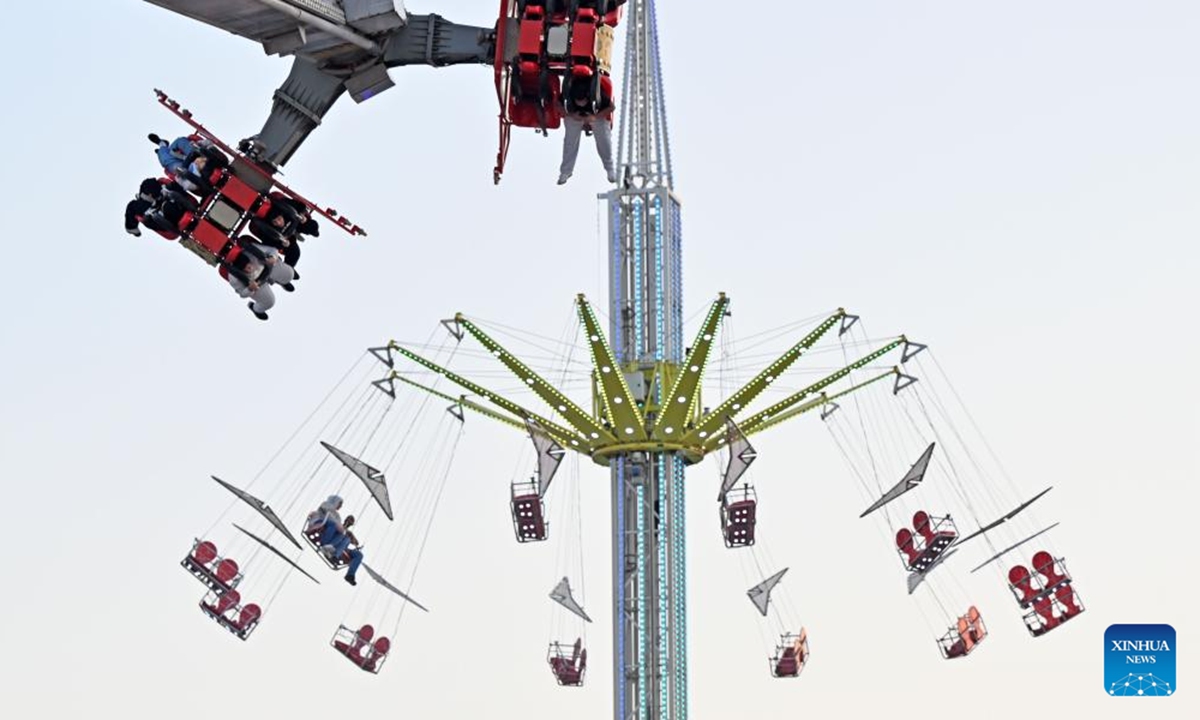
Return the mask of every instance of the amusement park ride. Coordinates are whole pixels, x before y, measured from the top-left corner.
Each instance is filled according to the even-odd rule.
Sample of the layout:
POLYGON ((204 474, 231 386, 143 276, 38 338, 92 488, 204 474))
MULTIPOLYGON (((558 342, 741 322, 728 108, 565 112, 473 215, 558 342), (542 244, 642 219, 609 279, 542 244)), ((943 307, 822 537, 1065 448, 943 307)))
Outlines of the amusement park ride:
MULTIPOLYGON (((609 468, 612 516, 613 710, 616 720, 688 717, 688 635, 685 470, 712 456, 724 458, 717 500, 723 542, 735 553, 752 553, 761 540, 757 522, 758 496, 744 475, 757 456, 748 438, 808 413, 820 414, 856 474, 874 476, 875 488, 864 485, 872 503, 861 515, 885 519, 913 595, 924 585, 935 594, 941 567, 969 541, 982 537, 996 552, 980 568, 1020 550, 1054 526, 1030 534, 1018 529, 1043 491, 985 524, 967 494, 962 468, 939 457, 962 449, 937 431, 940 403, 930 413, 910 368, 927 348, 902 336, 854 344, 861 320, 841 308, 823 316, 781 354, 713 408, 702 400, 703 381, 719 353, 718 337, 729 316, 730 299, 717 296, 689 346, 684 344, 681 205, 675 194, 654 0, 503 0, 493 27, 458 26, 435 15, 411 15, 393 0, 255 0, 249 1, 147 0, 261 43, 267 53, 296 56, 263 130, 243 144, 233 164, 254 165, 255 194, 229 179, 206 207, 233 205, 242 218, 270 199, 272 172, 285 163, 344 91, 360 103, 392 86, 387 69, 407 65, 485 64, 493 67, 500 105, 500 143, 494 179, 502 174, 512 125, 545 131, 560 126, 563 88, 588 82, 595 98, 610 89, 613 27, 627 25, 618 132, 621 183, 607 193, 610 295, 606 323, 583 295, 574 303, 589 355, 590 408, 581 405, 472 318, 460 313, 442 322, 457 347, 469 337, 488 361, 500 363, 548 412, 484 386, 413 345, 393 341, 369 351, 389 372, 364 386, 358 410, 340 408, 325 426, 343 425, 338 439, 314 451, 312 473, 279 492, 288 512, 324 496, 310 487, 326 468, 342 474, 337 503, 348 478, 357 478, 390 523, 413 522, 417 537, 433 518, 393 517, 387 479, 407 435, 388 445, 385 412, 404 390, 451 403, 452 423, 462 424, 467 409, 528 434, 538 457, 533 479, 512 483, 510 507, 516 539, 523 543, 549 540, 546 496, 560 464, 569 452, 609 468), (924 415, 903 415, 890 465, 878 470, 883 453, 863 436, 871 470, 845 448, 851 436, 838 418, 871 392, 924 415), (980 528, 964 537, 948 512, 938 515, 910 503, 931 469, 941 470, 980 528), (831 340, 856 354, 768 404, 801 360, 831 340), (393 451, 382 471, 359 457, 393 451), (434 387, 444 381, 462 389, 455 395, 434 387), (1015 541, 1001 549, 991 543, 1006 534, 1015 541), (912 523, 891 519, 900 507, 912 523), (884 486, 880 472, 901 480, 884 486), (372 428, 365 418, 374 412, 381 418, 372 428)), ((1046 634, 1084 611, 1062 559, 1043 549, 1005 575, 1031 636, 1046 634)), ((202 612, 244 640, 258 625, 266 610, 241 601, 242 568, 219 554, 206 532, 182 563, 206 588, 202 612)), ((394 645, 372 626, 340 624, 330 644, 365 672, 378 672, 394 645)), ((966 658, 990 633, 977 606, 963 602, 936 643, 945 659, 966 658)), ((772 676, 797 678, 810 660, 808 631, 784 621, 770 659, 772 676)), ((551 642, 547 661, 559 685, 583 685, 588 658, 583 638, 551 642)), ((250 493, 218 480, 231 493, 303 553, 305 548, 275 511, 250 493)), ((748 590, 748 598, 765 618, 788 570, 783 567, 748 590)), ((189 231, 195 243, 213 253, 237 234, 232 220, 221 226, 221 240, 201 222, 189 231)), ((565 576, 550 596, 582 621, 591 622, 565 576)), ((405 607, 416 602, 384 577, 394 570, 364 567, 380 589, 405 607)), ((346 566, 350 555, 323 553, 319 531, 306 527, 303 538, 334 571, 346 566)), ((239 525, 238 531, 296 568, 295 560, 239 525)), ((352 233, 359 229, 329 210, 325 215, 352 233)), ((160 100, 190 123, 191 116, 161 94, 160 100)))

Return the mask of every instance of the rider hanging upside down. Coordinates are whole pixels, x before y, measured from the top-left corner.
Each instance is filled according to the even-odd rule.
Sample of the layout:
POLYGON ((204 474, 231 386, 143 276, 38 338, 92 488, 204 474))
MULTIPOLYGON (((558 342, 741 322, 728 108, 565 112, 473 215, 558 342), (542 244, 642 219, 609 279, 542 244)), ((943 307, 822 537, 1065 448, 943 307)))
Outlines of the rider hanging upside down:
POLYGON ((338 510, 342 507, 343 501, 339 496, 333 495, 328 498, 318 509, 309 515, 306 533, 321 529, 320 543, 322 552, 334 563, 344 555, 348 555, 350 560, 345 580, 352 585, 356 585, 355 573, 364 559, 358 540, 349 529, 355 522, 354 516, 348 516, 343 524, 338 510), (351 543, 357 547, 350 548, 351 543))

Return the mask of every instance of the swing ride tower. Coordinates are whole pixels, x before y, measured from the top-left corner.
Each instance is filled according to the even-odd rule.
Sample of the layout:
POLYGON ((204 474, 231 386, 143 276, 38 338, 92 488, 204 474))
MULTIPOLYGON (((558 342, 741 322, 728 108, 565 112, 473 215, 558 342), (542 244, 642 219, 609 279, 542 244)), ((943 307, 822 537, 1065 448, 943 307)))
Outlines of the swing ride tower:
MULTIPOLYGON (((682 235, 680 202, 673 192, 669 138, 654 0, 633 0, 628 7, 624 70, 619 111, 618 159, 621 186, 605 195, 609 225, 609 335, 620 370, 652 433, 661 417, 664 397, 683 360, 682 235)), ((650 444, 617 452, 610 464, 612 541, 613 695, 615 720, 641 719, 682 720, 688 716, 686 514, 683 458, 650 444)), ((607 412, 602 393, 597 393, 596 412, 607 412)))
POLYGON ((396 381, 485 416, 531 434, 539 455, 539 503, 565 450, 576 451, 609 468, 611 497, 613 650, 613 716, 615 720, 683 720, 688 717, 687 574, 685 467, 726 448, 731 458, 718 499, 724 509, 727 494, 754 457, 745 436, 770 428, 881 380, 895 377, 897 389, 914 380, 894 367, 848 387, 834 385, 900 347, 908 358, 910 344, 902 335, 767 408, 735 422, 735 417, 748 413, 751 403, 820 339, 833 331, 843 335, 858 318, 839 308, 765 369, 710 411, 701 402, 702 378, 729 300, 722 294, 714 301, 689 348, 683 342, 681 205, 673 189, 668 127, 654 0, 630 0, 626 6, 627 36, 618 123, 619 187, 600 196, 607 204, 609 256, 609 327, 606 332, 587 299, 580 295, 576 305, 592 359, 592 409, 582 408, 461 313, 443 323, 460 342, 469 335, 555 412, 547 417, 428 359, 395 341, 371 351, 393 371, 375 385, 395 398, 396 381), (455 397, 415 381, 394 367, 394 353, 467 391, 455 397))

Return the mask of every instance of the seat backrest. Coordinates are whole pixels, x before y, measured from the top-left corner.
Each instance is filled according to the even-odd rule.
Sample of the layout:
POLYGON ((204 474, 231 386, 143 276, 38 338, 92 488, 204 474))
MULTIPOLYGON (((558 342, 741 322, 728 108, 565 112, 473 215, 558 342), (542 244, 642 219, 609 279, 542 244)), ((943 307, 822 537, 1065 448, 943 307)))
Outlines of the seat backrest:
POLYGON ((356 644, 370 643, 374 636, 374 627, 368 624, 369 625, 363 625, 357 632, 356 644))
POLYGON ((1036 594, 1036 590, 1031 586, 1032 578, 1029 570, 1024 565, 1016 565, 1011 568, 1008 574, 1008 578, 1010 583, 1024 594, 1024 598, 1027 599, 1036 594))
POLYGON ((573 646, 572 660, 572 664, 577 661, 580 655, 582 648, 582 639, 578 637, 573 646))
POLYGON ((899 550, 907 554, 910 563, 915 560, 918 554, 914 546, 914 542, 913 533, 907 528, 902 528, 896 532, 896 544, 899 550))
POLYGON ((262 612, 260 606, 251 602, 242 608, 236 625, 243 629, 255 622, 261 617, 262 612))
POLYGON ((578 670, 582 673, 586 669, 587 659, 587 652, 586 648, 581 650, 579 655, 578 670))
POLYGON ((1033 559, 1033 564, 1034 570, 1045 577, 1047 586, 1057 585, 1066 579, 1064 575, 1057 570, 1055 566, 1055 561, 1053 557, 1049 552, 1043 550, 1034 554, 1033 559))
POLYGON ((965 652, 969 652, 973 647, 975 643, 970 634, 970 626, 967 616, 958 618, 956 630, 959 636, 965 652))
POLYGON ((1064 584, 1059 586, 1055 592, 1055 597, 1063 607, 1064 615, 1070 617, 1082 611, 1077 602, 1074 591, 1069 584, 1064 584))
POLYGON ((237 606, 240 602, 240 594, 235 590, 229 590, 222 594, 218 599, 215 608, 217 614, 223 615, 232 608, 237 606))
POLYGON ((1053 614, 1053 603, 1049 597, 1041 597, 1034 601, 1033 605, 1036 612, 1042 618, 1047 629, 1058 623, 1053 614))
POLYGON ((237 562, 229 558, 224 558, 218 565, 216 569, 216 576, 219 581, 223 583, 230 583, 238 574, 239 569, 237 562))
POLYGON ((965 619, 969 623, 971 635, 975 642, 981 641, 987 634, 980 612, 973 604, 969 609, 965 619))
POLYGON ((374 655, 378 658, 386 655, 390 650, 390 639, 386 637, 379 637, 373 644, 374 655))
POLYGON ((929 514, 922 510, 918 510, 913 516, 913 523, 914 529, 924 537, 927 541, 931 539, 933 535, 933 531, 931 526, 929 514))
POLYGON ((204 541, 197 544, 193 551, 192 556, 195 561, 201 565, 207 565, 213 561, 217 556, 218 552, 215 544, 209 541, 204 541))

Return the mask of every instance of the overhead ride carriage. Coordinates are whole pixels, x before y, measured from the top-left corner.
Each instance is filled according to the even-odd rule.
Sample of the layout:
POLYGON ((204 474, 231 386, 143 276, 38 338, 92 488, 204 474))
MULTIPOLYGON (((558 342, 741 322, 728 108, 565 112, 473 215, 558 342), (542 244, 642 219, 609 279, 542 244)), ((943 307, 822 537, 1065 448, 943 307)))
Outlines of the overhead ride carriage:
POLYGON ((575 83, 586 83, 594 104, 602 97, 612 98, 611 64, 614 30, 620 20, 625 0, 502 0, 496 34, 497 38, 494 62, 495 81, 500 107, 500 137, 494 181, 498 183, 504 170, 513 126, 533 128, 545 135, 561 126, 563 117, 562 98, 568 97, 575 83))

